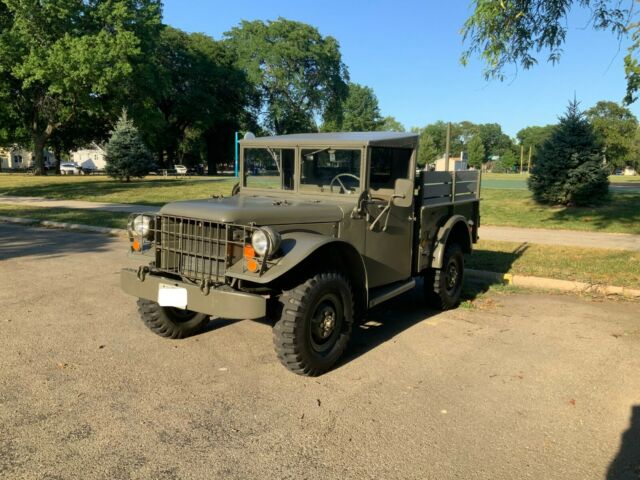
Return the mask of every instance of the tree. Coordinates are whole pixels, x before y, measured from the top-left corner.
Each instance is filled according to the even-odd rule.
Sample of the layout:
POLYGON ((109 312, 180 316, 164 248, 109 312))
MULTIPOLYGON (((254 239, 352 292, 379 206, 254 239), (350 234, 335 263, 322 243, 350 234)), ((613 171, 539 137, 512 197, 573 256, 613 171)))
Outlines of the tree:
POLYGON ((531 148, 534 153, 546 140, 550 138, 556 127, 555 125, 548 125, 546 126, 531 126, 523 128, 516 134, 519 144, 527 151, 531 148))
POLYGON ((427 165, 434 162, 441 154, 434 139, 429 131, 425 129, 420 133, 419 140, 419 146, 417 162, 418 166, 423 168, 427 165))
POLYGON ((636 159, 637 153, 634 147, 635 134, 638 128, 638 121, 630 110, 610 101, 599 101, 595 106, 586 111, 586 116, 592 126, 597 139, 603 147, 603 153, 606 163, 612 167, 622 168, 633 163, 636 159))
POLYGON ((508 150, 503 153, 495 163, 492 169, 492 172, 499 173, 513 173, 517 164, 517 158, 515 154, 512 150, 508 150))
POLYGON ((128 117, 125 109, 120 117, 106 147, 106 172, 110 177, 129 182, 131 177, 142 177, 148 174, 154 167, 152 157, 149 151, 142 141, 137 129, 128 117))
POLYGON ((481 136, 477 135, 472 137, 468 144, 467 148, 468 156, 468 160, 469 166, 479 169, 481 168, 483 163, 486 161, 486 157, 484 145, 481 136))
POLYGON ((381 125, 377 128, 381 131, 404 132, 406 131, 405 126, 401 123, 394 118, 396 117, 391 116, 387 116, 382 119, 381 125))
POLYGON ((16 125, 29 133, 38 172, 44 173, 43 151, 55 131, 72 123, 80 111, 100 111, 121 95, 142 53, 148 39, 160 24, 161 5, 159 0, 125 0, 63 1, 3 0, 0 5, 0 97, 8 98, 17 116, 16 125))
POLYGON ((513 142, 510 137, 503 132, 500 125, 496 123, 492 123, 490 124, 480 124, 476 126, 478 134, 482 140, 486 156, 500 156, 513 147, 513 142))
POLYGON ((551 136, 534 155, 531 175, 527 181, 536 201, 543 203, 570 205, 596 204, 605 200, 608 194, 608 178, 599 153, 600 148, 592 127, 580 109, 576 100, 570 102, 566 112, 551 136))
POLYGON ((341 130, 348 131, 377 131, 382 124, 377 97, 371 88, 354 83, 350 83, 349 88, 348 95, 343 105, 343 120, 341 130))
POLYGON ((518 65, 527 70, 537 64, 536 55, 543 51, 547 53, 547 60, 555 65, 560 59, 567 32, 567 17, 572 7, 579 7, 590 10, 591 16, 590 25, 596 30, 609 30, 620 38, 628 32, 632 32, 632 42, 628 49, 625 59, 625 72, 627 80, 627 95, 625 101, 629 103, 635 100, 635 94, 640 86, 640 66, 636 58, 640 43, 639 23, 628 21, 634 13, 634 0, 541 0, 519 1, 474 0, 472 13, 463 26, 462 35, 469 43, 468 49, 464 52, 461 58, 462 63, 466 65, 472 55, 479 54, 485 65, 484 74, 485 78, 504 79, 504 69, 509 64, 518 65))
POLYGON ((322 117, 325 123, 341 124, 341 107, 348 94, 348 72, 342 61, 338 42, 331 36, 323 37, 316 28, 306 24, 280 18, 275 21, 245 21, 225 34, 227 41, 237 53, 237 65, 246 72, 249 80, 256 88, 262 108, 261 112, 265 127, 277 134, 311 131, 317 130, 315 118, 322 117))
POLYGON ((203 154, 207 157, 210 172, 216 172, 216 163, 225 160, 233 150, 233 131, 238 130, 248 114, 253 89, 246 78, 246 74, 235 66, 236 59, 235 54, 226 43, 216 41, 207 35, 196 33, 190 34, 165 25, 151 56, 146 79, 139 84, 139 101, 135 103, 131 113, 138 123, 143 138, 152 148, 159 164, 167 166, 183 161, 185 157, 194 163, 200 163, 203 154), (211 157, 201 145, 205 138, 220 143, 226 148, 211 157))

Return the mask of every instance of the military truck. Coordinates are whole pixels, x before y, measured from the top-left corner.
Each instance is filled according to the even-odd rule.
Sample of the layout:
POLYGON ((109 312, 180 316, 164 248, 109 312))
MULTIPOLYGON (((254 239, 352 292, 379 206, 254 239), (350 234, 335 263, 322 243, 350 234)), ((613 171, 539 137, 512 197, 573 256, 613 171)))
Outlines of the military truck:
POLYGON ((156 214, 143 213, 131 215, 128 226, 131 254, 146 259, 138 269, 122 269, 121 282, 124 291, 138 298, 139 316, 150 329, 163 337, 182 338, 201 331, 212 316, 233 319, 272 319, 275 351, 283 365, 295 373, 311 376, 322 374, 333 366, 346 349, 355 323, 367 310, 414 288, 417 278, 422 277, 426 302, 438 309, 450 309, 459 304, 464 275, 464 254, 469 254, 478 238, 480 177, 478 171, 432 172, 416 170, 418 135, 406 133, 370 132, 299 134, 245 139, 240 142, 240 180, 229 196, 169 203, 156 214))

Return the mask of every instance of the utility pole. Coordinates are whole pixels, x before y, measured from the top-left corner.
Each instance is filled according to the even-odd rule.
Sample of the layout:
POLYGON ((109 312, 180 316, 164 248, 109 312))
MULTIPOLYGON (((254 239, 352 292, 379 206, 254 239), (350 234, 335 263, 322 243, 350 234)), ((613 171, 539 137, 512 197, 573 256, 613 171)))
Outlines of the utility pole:
POLYGON ((234 150, 235 150, 234 172, 234 176, 238 178, 239 172, 239 132, 236 131, 235 134, 234 150))
POLYGON ((531 169, 532 151, 532 146, 529 147, 528 162, 528 168, 527 173, 529 174, 531 173, 531 169))
POLYGON ((520 174, 523 174, 523 169, 524 151, 524 147, 525 146, 521 145, 520 160, 520 174))
POLYGON ((444 170, 448 172, 449 170, 450 147, 451 125, 450 121, 447 125, 446 143, 445 158, 445 168, 444 170))

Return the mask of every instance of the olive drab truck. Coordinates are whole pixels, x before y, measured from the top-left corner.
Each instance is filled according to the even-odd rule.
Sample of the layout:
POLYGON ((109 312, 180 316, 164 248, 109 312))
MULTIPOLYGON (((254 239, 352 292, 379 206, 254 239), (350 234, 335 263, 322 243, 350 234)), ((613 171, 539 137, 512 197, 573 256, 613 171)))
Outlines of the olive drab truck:
POLYGON ((228 196, 168 203, 157 213, 132 214, 128 224, 131 254, 140 258, 139 268, 121 270, 122 290, 138 298, 138 311, 143 322, 158 335, 179 339, 201 331, 212 316, 233 319, 255 319, 267 317, 273 322, 273 336, 276 354, 286 368, 301 375, 318 375, 330 369, 346 350, 354 324, 367 310, 415 287, 417 278, 423 277, 425 301, 441 311, 458 306, 464 277, 464 258, 478 238, 480 175, 478 171, 435 172, 416 170, 418 135, 390 132, 299 134, 245 139, 240 142, 240 182, 228 196))

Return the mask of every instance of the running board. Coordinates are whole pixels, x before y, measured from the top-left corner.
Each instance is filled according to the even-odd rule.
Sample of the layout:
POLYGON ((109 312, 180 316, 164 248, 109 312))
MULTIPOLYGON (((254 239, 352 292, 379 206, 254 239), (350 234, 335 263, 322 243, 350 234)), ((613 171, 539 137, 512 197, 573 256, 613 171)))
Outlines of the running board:
POLYGON ((413 289, 416 284, 415 279, 411 279, 405 282, 395 283, 375 290, 379 290, 369 301, 369 308, 372 308, 401 294, 413 289))

